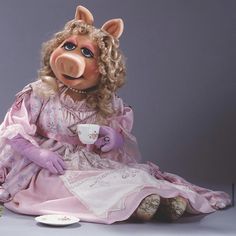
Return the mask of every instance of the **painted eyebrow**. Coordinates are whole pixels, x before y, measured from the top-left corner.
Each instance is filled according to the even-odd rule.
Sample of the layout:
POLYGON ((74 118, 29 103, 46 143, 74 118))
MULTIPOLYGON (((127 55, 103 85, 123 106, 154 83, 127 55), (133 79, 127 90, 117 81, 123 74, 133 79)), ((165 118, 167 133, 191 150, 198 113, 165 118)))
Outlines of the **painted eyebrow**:
POLYGON ((78 45, 76 40, 72 37, 68 38, 63 42, 63 44, 67 42, 69 42, 73 43, 77 46, 78 45))

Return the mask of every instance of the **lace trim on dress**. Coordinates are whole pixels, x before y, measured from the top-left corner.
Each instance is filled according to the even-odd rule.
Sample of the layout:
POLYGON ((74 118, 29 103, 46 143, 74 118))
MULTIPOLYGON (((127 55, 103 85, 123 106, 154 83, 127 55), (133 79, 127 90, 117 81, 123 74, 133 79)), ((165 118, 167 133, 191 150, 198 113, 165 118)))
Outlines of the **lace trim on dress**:
POLYGON ((72 133, 73 134, 77 134, 77 126, 78 124, 87 123, 96 123, 96 117, 97 111, 94 110, 88 107, 85 100, 79 101, 74 101, 70 96, 66 94, 67 89, 65 86, 60 88, 59 95, 59 99, 62 106, 63 107, 62 112, 64 119, 68 120, 71 125, 67 127, 72 133))
POLYGON ((85 111, 92 110, 88 108, 86 104, 85 99, 80 101, 74 101, 70 96, 65 93, 67 90, 67 88, 62 86, 61 91, 59 91, 59 100, 60 100, 62 105, 69 109, 73 109, 75 111, 85 111))

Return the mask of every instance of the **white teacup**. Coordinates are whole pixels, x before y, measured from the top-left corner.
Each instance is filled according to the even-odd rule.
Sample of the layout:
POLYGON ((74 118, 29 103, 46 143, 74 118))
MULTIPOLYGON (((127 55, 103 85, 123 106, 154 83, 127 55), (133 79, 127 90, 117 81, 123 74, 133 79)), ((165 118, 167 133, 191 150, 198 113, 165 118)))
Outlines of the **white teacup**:
POLYGON ((78 125, 77 126, 77 130, 80 141, 84 144, 94 144, 98 138, 100 126, 95 124, 80 124, 78 125))

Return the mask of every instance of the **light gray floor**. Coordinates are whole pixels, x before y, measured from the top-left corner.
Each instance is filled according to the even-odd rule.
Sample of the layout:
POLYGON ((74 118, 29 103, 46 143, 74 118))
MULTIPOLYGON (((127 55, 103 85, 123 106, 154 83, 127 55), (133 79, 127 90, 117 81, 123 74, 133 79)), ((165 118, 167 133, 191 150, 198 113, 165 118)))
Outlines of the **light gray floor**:
POLYGON ((180 220, 174 223, 153 222, 145 223, 118 223, 111 225, 106 225, 81 222, 80 223, 64 227, 51 227, 39 224, 34 221, 34 217, 16 214, 5 209, 3 215, 0 219, 0 235, 9 236, 33 236, 54 235, 61 236, 74 235, 78 236, 83 235, 108 236, 119 235, 125 236, 132 235, 138 236, 145 235, 202 235, 236 235, 236 207, 232 207, 225 210, 222 210, 212 214, 196 216, 186 217, 181 218, 180 220))

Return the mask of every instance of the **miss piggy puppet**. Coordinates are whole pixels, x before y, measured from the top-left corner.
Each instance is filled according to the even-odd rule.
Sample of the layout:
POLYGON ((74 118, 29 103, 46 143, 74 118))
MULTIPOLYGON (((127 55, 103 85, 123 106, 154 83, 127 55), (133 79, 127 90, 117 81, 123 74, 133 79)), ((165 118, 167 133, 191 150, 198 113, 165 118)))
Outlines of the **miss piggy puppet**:
POLYGON ((132 109, 124 104, 121 98, 116 96, 116 91, 124 84, 125 70, 124 60, 119 48, 118 40, 123 31, 123 22, 120 18, 107 21, 99 30, 93 26, 93 15, 85 8, 79 5, 76 10, 75 18, 66 24, 63 30, 55 34, 53 38, 43 45, 43 65, 39 72, 39 79, 35 82, 31 83, 18 93, 13 104, 0 127, 0 201, 9 209, 18 213, 31 215, 54 214, 68 214, 77 216, 84 221, 104 223, 110 224, 114 222, 135 219, 148 220, 155 219, 176 220, 186 212, 193 214, 213 212, 230 204, 229 196, 223 192, 216 192, 193 185, 176 175, 160 171, 158 166, 150 162, 143 164, 138 163, 140 156, 135 138, 131 133, 133 118, 132 109), (79 140, 77 130, 78 124, 99 124, 99 137, 93 145, 85 145, 79 140))

